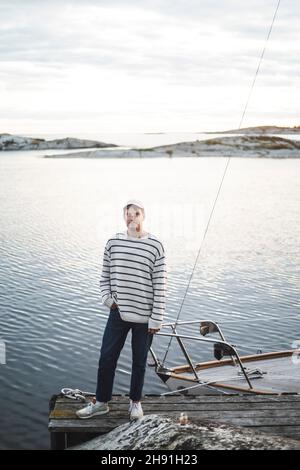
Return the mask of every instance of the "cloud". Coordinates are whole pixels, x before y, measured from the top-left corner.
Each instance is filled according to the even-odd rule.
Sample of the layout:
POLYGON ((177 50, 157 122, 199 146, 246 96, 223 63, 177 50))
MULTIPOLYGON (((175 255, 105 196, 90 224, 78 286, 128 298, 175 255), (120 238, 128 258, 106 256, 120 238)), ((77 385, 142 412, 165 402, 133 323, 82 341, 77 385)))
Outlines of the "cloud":
MULTIPOLYGON (((138 113, 147 114, 144 108, 156 103, 157 113, 161 109, 174 110, 174 98, 181 103, 176 113, 194 113, 194 103, 204 102, 207 107, 218 98, 221 110, 227 104, 226 97, 234 88, 233 106, 241 105, 242 96, 247 94, 266 38, 277 0, 252 0, 246 4, 237 0, 115 0, 105 1, 81 0, 53 1, 29 0, 2 0, 0 4, 0 96, 2 104, 0 117, 12 116, 15 111, 16 120, 25 114, 54 116, 57 108, 58 118, 72 112, 85 113, 88 119, 101 107, 106 112, 114 110, 132 116, 131 109, 138 113), (193 93, 201 98, 192 100, 193 93)), ((299 73, 299 24, 300 4, 294 0, 282 2, 257 82, 257 87, 273 89, 280 87, 296 88, 299 73)), ((145 118, 145 128, 151 122, 145 118)))

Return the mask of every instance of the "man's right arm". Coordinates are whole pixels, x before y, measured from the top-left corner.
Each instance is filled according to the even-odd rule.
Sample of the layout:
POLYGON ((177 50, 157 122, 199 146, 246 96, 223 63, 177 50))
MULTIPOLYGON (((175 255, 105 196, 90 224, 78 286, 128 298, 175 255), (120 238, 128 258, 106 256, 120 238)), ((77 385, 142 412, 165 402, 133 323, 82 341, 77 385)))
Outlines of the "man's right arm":
POLYGON ((104 250, 103 258, 102 269, 100 280, 100 289, 102 300, 102 304, 103 304, 110 308, 115 308, 116 305, 111 293, 110 272, 111 261, 109 248, 107 243, 104 250))

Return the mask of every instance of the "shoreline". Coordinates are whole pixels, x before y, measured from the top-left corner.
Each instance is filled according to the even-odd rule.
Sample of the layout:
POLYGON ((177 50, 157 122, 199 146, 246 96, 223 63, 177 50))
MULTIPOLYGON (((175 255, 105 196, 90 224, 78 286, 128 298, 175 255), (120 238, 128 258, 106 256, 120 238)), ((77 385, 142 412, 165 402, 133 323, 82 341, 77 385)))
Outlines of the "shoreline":
POLYGON ((187 157, 191 158, 218 157, 260 158, 274 158, 279 159, 296 158, 300 158, 300 141, 293 140, 275 136, 248 136, 235 136, 193 141, 147 148, 130 148, 125 150, 120 148, 106 150, 87 150, 82 152, 48 155, 44 155, 43 158, 85 158, 89 159, 106 158, 174 158, 187 157))

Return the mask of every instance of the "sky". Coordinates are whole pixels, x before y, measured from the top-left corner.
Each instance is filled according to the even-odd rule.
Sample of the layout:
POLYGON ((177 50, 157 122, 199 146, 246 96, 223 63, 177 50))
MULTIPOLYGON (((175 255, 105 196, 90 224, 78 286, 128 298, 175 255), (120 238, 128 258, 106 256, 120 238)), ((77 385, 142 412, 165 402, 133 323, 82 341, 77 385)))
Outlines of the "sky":
MULTIPOLYGON (((141 132, 197 132, 238 128, 278 0, 251 0, 244 2, 237 0, 33 0, 0 0, 0 132, 33 134, 46 133, 141 132)), ((300 4, 299 0, 282 0, 242 127, 258 125, 300 125, 299 113, 300 97, 300 4)))

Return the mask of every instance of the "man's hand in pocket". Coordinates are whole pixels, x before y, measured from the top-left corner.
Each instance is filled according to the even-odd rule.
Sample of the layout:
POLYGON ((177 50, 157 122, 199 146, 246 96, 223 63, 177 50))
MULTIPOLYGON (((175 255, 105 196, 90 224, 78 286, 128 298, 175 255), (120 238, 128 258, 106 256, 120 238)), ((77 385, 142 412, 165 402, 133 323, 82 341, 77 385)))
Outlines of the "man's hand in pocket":
POLYGON ((158 332, 159 331, 160 331, 159 327, 158 329, 151 328, 149 329, 148 330, 149 335, 150 334, 154 334, 158 332))

